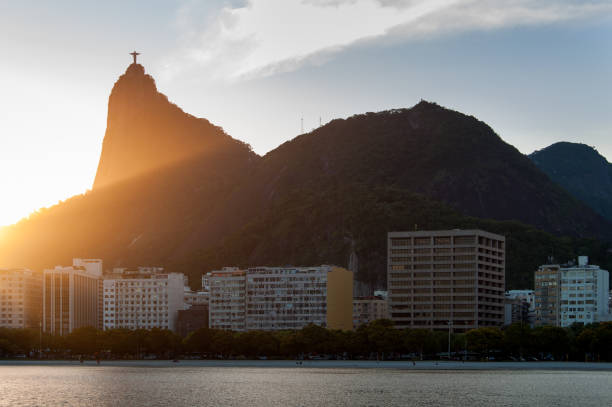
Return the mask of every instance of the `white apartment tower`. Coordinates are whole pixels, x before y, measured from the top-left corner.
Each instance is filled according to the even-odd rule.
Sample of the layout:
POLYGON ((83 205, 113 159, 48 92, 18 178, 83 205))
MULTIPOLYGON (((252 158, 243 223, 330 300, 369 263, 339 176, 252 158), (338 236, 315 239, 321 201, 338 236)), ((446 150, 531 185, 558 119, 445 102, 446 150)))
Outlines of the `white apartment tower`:
POLYGON ((139 270, 131 271, 124 269, 116 269, 110 274, 104 275, 103 286, 103 326, 105 330, 117 328, 140 329, 148 329, 155 328, 175 330, 178 311, 184 309, 184 275, 180 273, 165 273, 158 268, 153 269, 141 268, 139 270))
POLYGON ((590 323, 608 321, 610 317, 608 300, 609 284, 609 272, 595 265, 588 265, 588 256, 579 256, 577 265, 542 265, 535 274, 536 310, 536 325, 546 325, 567 327, 575 323, 589 324, 590 323))

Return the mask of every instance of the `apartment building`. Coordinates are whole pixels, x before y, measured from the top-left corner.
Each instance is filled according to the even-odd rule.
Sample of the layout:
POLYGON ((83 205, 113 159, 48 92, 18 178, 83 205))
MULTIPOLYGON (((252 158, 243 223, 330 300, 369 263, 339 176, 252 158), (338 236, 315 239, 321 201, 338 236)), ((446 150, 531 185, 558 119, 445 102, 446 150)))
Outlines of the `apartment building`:
POLYGON ((209 297, 209 326, 212 328, 239 331, 246 331, 246 271, 233 267, 225 267, 221 270, 213 271, 207 275, 207 283, 210 290, 209 297))
POLYGON ((117 328, 140 329, 150 329, 155 328, 175 330, 178 311, 184 309, 184 275, 180 273, 167 273, 161 268, 141 268, 136 270, 122 269, 114 269, 112 273, 104 274, 103 285, 103 326, 105 330, 117 328))
POLYGON ((0 269, 0 327, 5 328, 34 328, 38 329, 41 321, 42 305, 42 274, 26 269, 0 269))
POLYGON ((608 300, 609 284, 609 272, 595 265, 588 265, 588 256, 579 256, 577 265, 571 264, 562 266, 558 265, 543 265, 535 273, 536 313, 536 325, 541 326, 545 325, 566 327, 576 323, 586 324, 609 320, 610 316, 608 300))
POLYGON ((505 255, 505 237, 480 230, 455 230, 396 232, 388 232, 388 274, 389 308, 390 316, 397 328, 449 329, 449 323, 454 331, 461 332, 485 326, 502 326, 504 321, 505 255))
POLYGON ((367 324, 378 319, 388 319, 389 317, 387 300, 382 296, 378 296, 374 296, 358 297, 354 297, 353 302, 353 327, 357 328, 362 325, 367 324))
POLYGON ((211 272, 207 277, 210 290, 209 324, 213 328, 239 330, 298 330, 311 323, 334 329, 352 329, 352 299, 353 277, 350 271, 337 267, 324 265, 316 267, 256 267, 245 270, 230 268, 211 272))
POLYGON ((69 333, 78 328, 90 326, 96 328, 100 328, 99 321, 100 305, 99 301, 100 289, 100 276, 98 272, 101 267, 101 259, 94 262, 81 263, 80 259, 73 259, 73 266, 63 267, 58 265, 53 269, 47 269, 43 271, 43 330, 50 333, 64 335, 69 333))

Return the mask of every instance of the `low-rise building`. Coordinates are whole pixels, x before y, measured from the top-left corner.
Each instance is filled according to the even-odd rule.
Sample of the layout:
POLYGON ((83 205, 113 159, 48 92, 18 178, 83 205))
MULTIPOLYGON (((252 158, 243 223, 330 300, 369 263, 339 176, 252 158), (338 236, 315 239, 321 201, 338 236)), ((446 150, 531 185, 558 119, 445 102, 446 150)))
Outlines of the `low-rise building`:
POLYGON ((526 324, 533 327, 535 322, 535 290, 511 290, 506 292, 505 296, 506 300, 505 305, 505 325, 518 322, 526 324))
POLYGON ((34 328, 38 329, 41 321, 42 309, 42 274, 26 269, 0 269, 0 327, 5 328, 34 328))
POLYGON ((184 303, 187 305, 186 309, 191 306, 198 305, 208 305, 209 301, 209 291, 196 291, 192 290, 185 286, 184 293, 184 303))
POLYGON ((177 333, 185 338, 190 333, 199 329, 209 327, 209 311, 208 304, 201 304, 199 305, 193 305, 188 309, 178 311, 177 322, 177 333))
POLYGON ((389 319, 387 300, 379 295, 380 296, 356 297, 353 300, 353 324, 354 328, 358 328, 360 326, 371 322, 378 319, 389 319))

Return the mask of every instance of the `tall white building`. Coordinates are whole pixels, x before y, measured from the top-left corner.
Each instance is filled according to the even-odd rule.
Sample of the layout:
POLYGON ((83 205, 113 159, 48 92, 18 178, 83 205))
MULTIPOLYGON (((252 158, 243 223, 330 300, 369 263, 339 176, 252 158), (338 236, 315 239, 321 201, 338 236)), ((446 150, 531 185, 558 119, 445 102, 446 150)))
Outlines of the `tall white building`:
POLYGON ((609 317, 608 295, 609 291, 609 275, 608 271, 600 269, 599 266, 588 264, 588 257, 584 256, 579 256, 578 266, 568 267, 562 267, 560 270, 561 274, 560 311, 560 326, 565 327, 569 326, 575 323, 580 323, 587 324, 600 321, 607 321, 609 317))
POLYGON ((310 323, 336 329, 352 329, 352 297, 353 281, 351 272, 337 267, 324 265, 316 267, 258 267, 242 270, 231 268, 211 272, 208 278, 210 290, 209 322, 211 328, 238 330, 298 330, 310 323))
POLYGON ((546 325, 566 327, 576 323, 588 324, 595 322, 606 321, 610 318, 608 301, 609 281, 609 273, 598 266, 588 264, 588 256, 579 256, 578 265, 561 266, 557 265, 542 265, 535 273, 536 313, 536 325, 546 325))
POLYGON ((41 320, 42 308, 42 274, 25 269, 0 269, 0 327, 9 328, 39 328, 39 324, 41 320))
POLYGON ((180 273, 164 273, 162 269, 141 268, 138 270, 116 269, 110 274, 104 275, 103 286, 103 326, 105 330, 114 328, 145 329, 157 328, 175 330, 178 311, 184 309, 184 275, 180 273))
POLYGON ((100 328, 100 297, 100 276, 98 272, 99 267, 96 262, 85 265, 78 259, 73 259, 73 266, 65 267, 57 266, 53 269, 47 269, 43 271, 43 330, 54 334, 65 335, 80 327, 100 328))

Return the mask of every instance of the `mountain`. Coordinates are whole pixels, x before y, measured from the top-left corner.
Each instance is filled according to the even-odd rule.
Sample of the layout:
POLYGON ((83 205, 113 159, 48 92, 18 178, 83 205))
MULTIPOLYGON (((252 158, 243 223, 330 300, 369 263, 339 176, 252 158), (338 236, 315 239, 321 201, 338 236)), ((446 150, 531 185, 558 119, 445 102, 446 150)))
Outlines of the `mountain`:
POLYGON ((103 258, 107 267, 149 264, 163 265, 180 251, 184 240, 200 227, 216 235, 212 214, 216 207, 225 205, 225 200, 231 191, 249 172, 248 168, 260 159, 246 144, 230 137, 219 127, 185 113, 156 90, 154 80, 145 73, 142 65, 132 64, 115 84, 109 99, 108 125, 93 190, 32 214, 29 218, 3 230, 0 242, 0 264, 26 266, 35 269, 70 263, 72 257, 86 257, 103 258))
MULTIPOLYGON (((202 156, 214 157, 218 152, 224 153, 233 149, 245 150, 246 145, 229 137, 218 127, 214 126, 206 120, 189 115, 168 101, 167 97, 157 91, 154 79, 146 74, 143 65, 133 63, 116 82, 109 97, 107 127, 98 168, 93 186, 94 190, 149 173, 157 168, 168 167, 202 156)), ((255 154, 250 154, 252 159, 258 158, 255 154)))
POLYGON ((612 221, 612 165, 592 147, 579 143, 559 142, 543 149, 536 151, 529 156, 536 166, 549 176, 552 180, 565 189, 578 199, 585 203, 609 221, 612 221))
POLYGON ((509 288, 530 287, 534 269, 552 254, 565 260, 583 253, 604 265, 612 261, 607 251, 612 231, 611 224, 550 180, 530 160, 498 137, 487 125, 474 118, 424 101, 411 108, 359 115, 343 120, 339 119, 285 143, 260 158, 247 145, 226 135, 221 128, 185 113, 156 90, 154 81, 140 65, 132 64, 115 85, 109 99, 108 125, 93 190, 41 211, 0 232, 0 265, 40 268, 69 263, 72 257, 100 257, 107 267, 153 265, 187 273, 196 287, 201 273, 222 266, 333 264, 346 266, 350 256, 359 264, 357 279, 375 288, 386 285, 386 232, 398 230, 478 227, 507 236, 507 280, 509 288))

